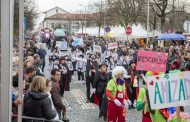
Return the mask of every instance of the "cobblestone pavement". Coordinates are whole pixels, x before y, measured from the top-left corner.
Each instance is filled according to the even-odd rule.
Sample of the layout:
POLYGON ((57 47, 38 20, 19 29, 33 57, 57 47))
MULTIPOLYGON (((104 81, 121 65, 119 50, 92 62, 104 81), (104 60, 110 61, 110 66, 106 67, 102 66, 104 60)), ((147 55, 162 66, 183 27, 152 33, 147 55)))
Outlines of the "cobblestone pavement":
MULTIPOLYGON (((75 83, 71 83, 71 90, 68 92, 66 92, 63 99, 64 105, 66 105, 68 111, 68 115, 71 122, 104 122, 103 119, 99 119, 98 117, 99 111, 97 106, 93 104, 89 103, 86 103, 86 99, 85 84, 81 83, 79 83, 73 82, 75 83)), ((140 122, 141 120, 141 112, 137 112, 136 110, 127 110, 127 122, 140 122)), ((75 81, 74 79, 73 81, 75 81)))
MULTIPOLYGON (((76 80, 77 79, 76 74, 73 77, 71 85, 71 90, 65 93, 63 100, 64 105, 66 105, 68 113, 68 117, 70 120, 70 122, 104 122, 103 119, 99 119, 98 117, 99 111, 97 106, 93 104, 89 103, 86 103, 86 89, 85 84, 76 80)), ((127 113, 126 122, 141 122, 141 112, 137 111, 133 109, 134 110, 127 110, 127 113)), ((47 59, 46 61, 45 74, 49 79, 50 75, 50 70, 51 70, 47 63, 48 61, 47 59)), ((189 114, 190 112, 190 107, 188 106, 189 107, 185 107, 185 112, 186 110, 189 114)))

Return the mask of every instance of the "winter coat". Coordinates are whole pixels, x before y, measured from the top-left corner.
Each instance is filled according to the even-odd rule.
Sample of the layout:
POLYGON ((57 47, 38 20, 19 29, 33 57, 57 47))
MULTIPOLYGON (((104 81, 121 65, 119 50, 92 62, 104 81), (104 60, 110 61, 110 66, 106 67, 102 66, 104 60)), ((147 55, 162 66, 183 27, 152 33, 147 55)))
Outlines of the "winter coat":
POLYGON ((86 77, 89 78, 91 73, 91 71, 92 69, 96 70, 97 73, 98 69, 98 62, 96 61, 87 60, 86 69, 86 77))
POLYGON ((80 60, 78 60, 76 64, 76 70, 78 71, 85 72, 86 70, 86 66, 85 62, 84 62, 80 60))
MULTIPOLYGON (((47 93, 41 92, 27 92, 24 97, 24 108, 23 115, 26 116, 38 118, 44 118, 50 120, 56 117, 56 111, 52 108, 51 101, 49 98, 47 93)), ((26 121, 29 122, 31 121, 26 121)))
POLYGON ((39 48, 38 53, 40 57, 41 58, 45 58, 46 53, 47 54, 45 50, 46 49, 40 49, 39 48))
POLYGON ((60 87, 58 83, 55 83, 57 82, 51 79, 52 83, 52 88, 50 93, 51 93, 52 100, 54 104, 55 108, 57 112, 57 113, 61 113, 61 111, 66 110, 65 106, 63 105, 61 96, 60 87))
POLYGON ((96 73, 96 75, 93 83, 93 87, 96 88, 96 92, 100 93, 104 93, 107 83, 111 78, 111 74, 109 73, 104 74, 99 71, 96 73))

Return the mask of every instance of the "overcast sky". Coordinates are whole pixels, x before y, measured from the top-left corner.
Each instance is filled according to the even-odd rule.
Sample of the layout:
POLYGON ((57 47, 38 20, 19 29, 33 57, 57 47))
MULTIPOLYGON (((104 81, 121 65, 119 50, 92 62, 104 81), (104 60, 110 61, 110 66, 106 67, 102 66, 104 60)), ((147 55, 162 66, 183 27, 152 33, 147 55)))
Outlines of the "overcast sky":
MULTIPOLYGON (((39 11, 43 13, 43 12, 48 10, 57 6, 64 9, 65 10, 71 12, 80 11, 84 10, 84 6, 89 5, 87 4, 92 4, 94 2, 101 1, 105 1, 103 0, 35 0, 36 2, 37 7, 38 5, 39 11), (82 6, 79 5, 84 5, 82 6)), ((44 17, 43 14, 40 14, 40 16, 38 20, 37 19, 37 24, 42 21, 44 17)), ((190 0, 176 0, 179 1, 190 1, 190 0)))

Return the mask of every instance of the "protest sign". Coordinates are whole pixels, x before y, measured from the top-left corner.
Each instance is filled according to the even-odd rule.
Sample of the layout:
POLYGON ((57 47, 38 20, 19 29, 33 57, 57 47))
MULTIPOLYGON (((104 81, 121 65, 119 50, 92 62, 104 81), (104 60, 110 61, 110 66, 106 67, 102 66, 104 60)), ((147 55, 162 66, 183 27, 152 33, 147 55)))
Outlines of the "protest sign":
POLYGON ((118 44, 116 43, 109 43, 108 46, 108 50, 117 49, 118 48, 118 44))
POLYGON ((82 36, 81 38, 78 38, 74 36, 72 36, 73 41, 74 39, 73 46, 77 47, 75 46, 83 46, 84 44, 82 36))
POLYGON ((101 52, 99 53, 103 52, 101 50, 101 46, 95 45, 93 45, 93 52, 101 52))
POLYGON ((67 50, 68 47, 67 42, 68 41, 56 41, 56 46, 57 46, 59 50, 67 50))
POLYGON ((136 69, 139 70, 150 71, 154 71, 165 72, 166 71, 167 57, 167 53, 156 52, 150 51, 139 50, 138 53, 137 61, 137 65, 136 69))
POLYGON ((183 72, 173 73, 160 75, 147 77, 147 84, 151 109, 160 109, 164 108, 181 106, 188 105, 190 104, 190 71, 187 71, 183 72))

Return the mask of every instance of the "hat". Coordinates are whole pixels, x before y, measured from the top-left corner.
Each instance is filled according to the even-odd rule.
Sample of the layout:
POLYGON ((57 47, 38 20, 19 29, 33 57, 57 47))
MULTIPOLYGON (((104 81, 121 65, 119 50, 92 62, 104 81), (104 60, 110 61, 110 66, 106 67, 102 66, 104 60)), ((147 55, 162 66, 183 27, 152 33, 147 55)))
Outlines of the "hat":
POLYGON ((85 55, 81 54, 78 56, 84 58, 84 56, 85 55))
POLYGON ((99 68, 103 66, 103 65, 107 67, 109 66, 107 64, 104 60, 99 66, 99 68))
POLYGON ((96 58, 96 55, 95 54, 90 54, 89 58, 90 56, 90 58, 94 55, 96 58))
POLYGON ((60 56, 59 61, 63 60, 67 60, 66 59, 65 57, 61 57, 60 56))
POLYGON ((132 60, 131 59, 129 65, 130 65, 134 63, 136 63, 136 61, 132 60))

